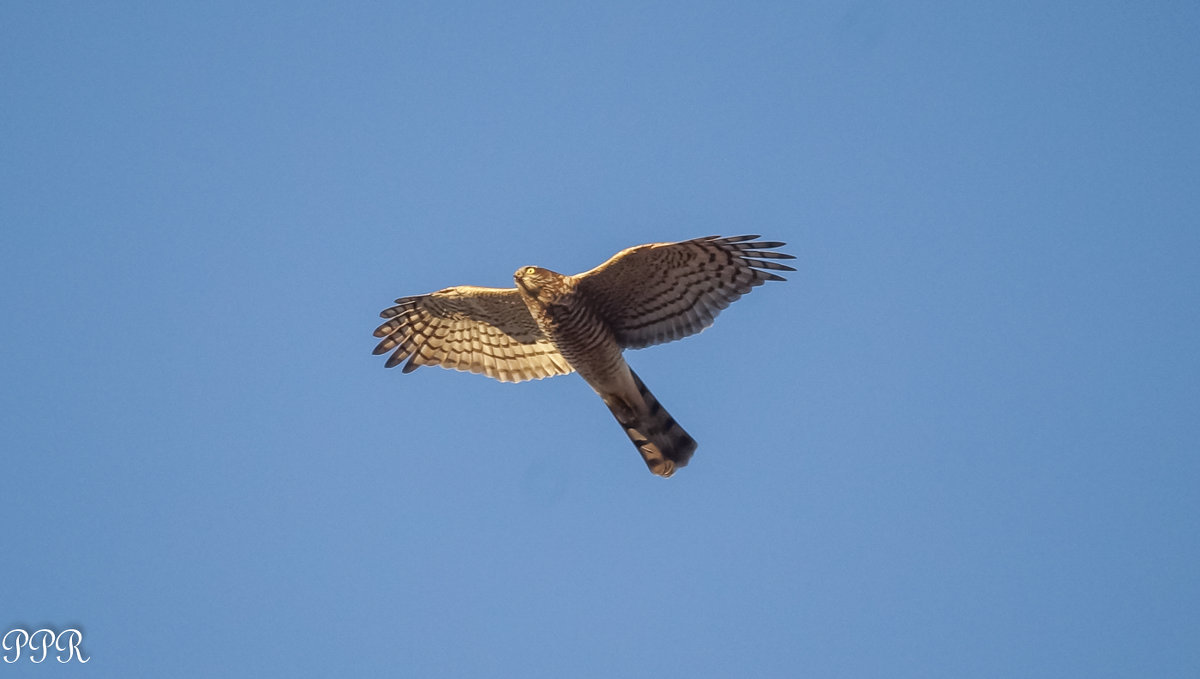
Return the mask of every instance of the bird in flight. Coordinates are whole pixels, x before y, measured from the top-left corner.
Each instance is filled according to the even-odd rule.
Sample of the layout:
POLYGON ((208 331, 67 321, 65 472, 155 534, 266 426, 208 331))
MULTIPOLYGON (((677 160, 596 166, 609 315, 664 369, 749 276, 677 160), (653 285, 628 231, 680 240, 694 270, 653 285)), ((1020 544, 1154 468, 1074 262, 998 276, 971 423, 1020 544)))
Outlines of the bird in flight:
POLYGON ((625 249, 591 271, 567 276, 539 267, 523 267, 514 273, 515 288, 456 286, 428 294, 401 298, 379 315, 386 321, 373 332, 381 340, 372 352, 377 355, 392 352, 385 365, 391 368, 405 361, 403 373, 427 364, 481 374, 505 382, 517 382, 577 372, 600 395, 654 474, 667 478, 689 461, 698 445, 667 412, 622 357, 623 349, 637 349, 686 337, 709 327, 722 309, 764 282, 786 280, 774 272, 796 270, 774 260, 795 258, 774 250, 785 243, 758 240, 758 235, 730 237, 713 236, 672 243, 653 243, 625 249))

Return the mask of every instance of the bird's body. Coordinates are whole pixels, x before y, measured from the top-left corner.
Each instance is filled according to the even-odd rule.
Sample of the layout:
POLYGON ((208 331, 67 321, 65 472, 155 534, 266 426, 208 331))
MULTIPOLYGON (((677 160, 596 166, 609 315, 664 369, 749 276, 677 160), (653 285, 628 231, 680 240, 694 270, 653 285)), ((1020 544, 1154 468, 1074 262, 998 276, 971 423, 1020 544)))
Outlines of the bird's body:
POLYGON ((752 242, 758 235, 729 238, 710 237, 675 243, 650 244, 626 249, 596 269, 571 277, 537 267, 524 267, 515 273, 516 289, 457 287, 422 296, 397 299, 397 305, 380 313, 387 321, 374 332, 383 339, 375 349, 376 355, 396 349, 386 364, 391 367, 408 357, 405 373, 425 364, 479 372, 503 381, 519 381, 576 372, 600 395, 654 473, 666 477, 688 462, 697 445, 658 402, 624 360, 623 349, 644 347, 695 333, 710 325, 721 309, 765 280, 784 280, 767 269, 794 270, 771 260, 792 257, 768 250, 784 244, 776 242, 752 242))
POLYGON ((596 311, 579 288, 577 278, 535 267, 525 267, 514 274, 517 289, 526 307, 540 330, 581 377, 594 386, 611 383, 621 379, 624 362, 622 350, 607 323, 597 316, 596 311))
POLYGON ((608 324, 601 318, 578 285, 578 279, 535 267, 525 267, 513 275, 522 298, 539 328, 575 370, 601 397, 639 451, 652 472, 661 476, 670 476, 676 467, 685 465, 698 445, 658 403, 636 376, 623 357, 622 348, 608 324))

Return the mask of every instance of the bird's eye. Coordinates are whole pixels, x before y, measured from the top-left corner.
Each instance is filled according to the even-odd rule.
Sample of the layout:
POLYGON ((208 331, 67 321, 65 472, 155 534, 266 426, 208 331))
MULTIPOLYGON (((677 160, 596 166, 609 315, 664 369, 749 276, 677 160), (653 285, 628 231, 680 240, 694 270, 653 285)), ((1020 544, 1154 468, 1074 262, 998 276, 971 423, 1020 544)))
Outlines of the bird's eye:
POLYGON ((525 274, 528 275, 534 275, 535 271, 535 267, 527 267, 525 270, 525 274))

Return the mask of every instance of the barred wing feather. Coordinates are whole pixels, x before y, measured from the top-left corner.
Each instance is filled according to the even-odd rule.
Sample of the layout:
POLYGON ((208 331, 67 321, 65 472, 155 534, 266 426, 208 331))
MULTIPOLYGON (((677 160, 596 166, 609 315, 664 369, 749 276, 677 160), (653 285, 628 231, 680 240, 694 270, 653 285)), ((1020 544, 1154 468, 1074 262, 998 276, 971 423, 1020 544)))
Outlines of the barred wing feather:
POLYGON ((539 330, 516 289, 459 286, 424 295, 396 299, 396 305, 382 311, 380 315, 387 320, 374 331, 374 335, 383 339, 372 352, 377 355, 393 351, 386 364, 391 368, 408 359, 402 371, 410 372, 423 365, 438 365, 447 368, 481 374, 505 382, 517 382, 571 373, 572 368, 554 346, 539 330))
POLYGON ((757 241, 757 234, 724 238, 715 236, 673 243, 656 243, 625 249, 597 268, 577 276, 579 289, 585 293, 612 329, 619 343, 626 348, 641 348, 682 338, 697 333, 711 325, 720 311, 763 282, 786 280, 773 271, 795 271, 792 267, 773 261, 795 257, 772 250, 785 244, 773 241, 757 241))

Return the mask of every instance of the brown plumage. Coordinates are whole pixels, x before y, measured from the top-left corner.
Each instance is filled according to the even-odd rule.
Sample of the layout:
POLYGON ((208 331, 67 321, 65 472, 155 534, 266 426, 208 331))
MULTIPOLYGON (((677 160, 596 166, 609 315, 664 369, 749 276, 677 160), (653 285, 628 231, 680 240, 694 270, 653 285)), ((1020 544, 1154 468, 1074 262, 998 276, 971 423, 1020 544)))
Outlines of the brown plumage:
POLYGON ((772 260, 794 258, 772 250, 785 244, 755 240, 760 236, 710 237, 679 242, 650 244, 626 249, 595 269, 570 277, 537 267, 523 267, 513 276, 517 287, 504 289, 461 286, 400 300, 380 314, 387 320, 373 333, 382 339, 373 353, 393 352, 386 364, 390 368, 405 360, 404 373, 425 364, 484 374, 499 380, 513 382, 578 372, 602 398, 654 473, 666 477, 689 462, 697 444, 662 407, 621 356, 624 349, 645 347, 692 335, 711 325, 719 312, 754 287, 770 280, 785 280, 771 271, 795 269, 772 260))

